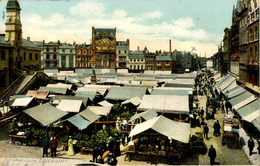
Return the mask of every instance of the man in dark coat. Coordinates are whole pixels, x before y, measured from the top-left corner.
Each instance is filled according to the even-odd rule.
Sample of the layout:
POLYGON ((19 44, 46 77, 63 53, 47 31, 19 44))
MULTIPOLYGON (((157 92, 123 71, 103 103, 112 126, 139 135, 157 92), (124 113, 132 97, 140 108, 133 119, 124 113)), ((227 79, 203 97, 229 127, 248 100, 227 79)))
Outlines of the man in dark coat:
POLYGON ((114 153, 115 149, 115 143, 112 138, 113 137, 109 137, 108 147, 108 151, 109 149, 110 153, 114 153))
POLYGON ((220 134, 220 125, 218 120, 216 121, 215 122, 213 126, 214 131, 213 135, 215 136, 219 136, 220 134))
POLYGON ((53 156, 56 157, 57 148, 58 142, 56 138, 57 137, 53 137, 50 141, 51 155, 52 158, 53 156))
POLYGON ((252 153, 254 146, 254 141, 251 136, 250 139, 248 141, 249 154, 251 157, 252 153))
POLYGON ((216 151, 214 147, 213 146, 212 144, 209 150, 208 155, 210 157, 210 161, 211 165, 214 165, 214 163, 216 156, 216 151))
POLYGON ((205 124, 204 129, 204 139, 206 135, 206 139, 208 139, 208 135, 209 129, 207 125, 208 124, 205 124))
POLYGON ((43 156, 42 156, 43 158, 45 154, 47 158, 48 156, 48 151, 49 145, 49 141, 48 137, 45 137, 42 143, 43 151, 43 156))

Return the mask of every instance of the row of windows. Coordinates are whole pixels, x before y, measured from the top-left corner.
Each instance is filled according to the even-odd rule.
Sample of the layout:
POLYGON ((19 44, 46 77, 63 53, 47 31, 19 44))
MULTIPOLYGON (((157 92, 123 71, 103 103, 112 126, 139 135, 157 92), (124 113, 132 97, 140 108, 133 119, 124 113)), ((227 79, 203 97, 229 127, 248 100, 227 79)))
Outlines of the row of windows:
MULTIPOLYGON (((47 47, 46 50, 46 52, 50 52, 50 48, 47 47)), ((53 49, 53 52, 57 52, 57 50, 55 46, 53 49)))
POLYGON ((130 62, 143 62, 145 60, 143 59, 130 59, 130 62))
POLYGON ((88 63, 88 66, 87 65, 87 63, 77 63, 77 67, 80 68, 81 67, 92 67, 92 63, 88 63))
MULTIPOLYGON (((33 60, 33 54, 31 53, 29 53, 29 59, 27 57, 27 55, 24 51, 24 56, 23 54, 24 58, 23 56, 24 60, 32 60, 33 60)), ((39 59, 38 53, 35 53, 34 56, 34 60, 37 60, 39 59)))
MULTIPOLYGON (((62 53, 66 53, 66 50, 64 49, 62 49, 62 53)), ((73 53, 73 49, 70 49, 69 52, 72 53, 73 53)))
POLYGON ((128 54, 128 51, 126 50, 117 50, 117 54, 128 54))
MULTIPOLYGON (((77 55, 81 55, 81 52, 83 51, 78 50, 77 53, 77 55)), ((87 54, 87 51, 84 50, 83 53, 83 55, 86 55, 87 54)), ((89 55, 92 55, 92 51, 91 50, 89 52, 88 51, 89 55)))
POLYGON ((258 51, 258 47, 256 45, 253 49, 253 47, 250 47, 249 52, 249 58, 251 59, 252 58, 258 60, 258 53, 259 55, 258 51), (254 51, 253 52, 253 50, 254 50, 254 51))
MULTIPOLYGON (((57 55, 55 53, 52 57, 52 59, 57 59, 57 55)), ((50 59, 51 56, 48 54, 46 55, 46 59, 50 59)))
POLYGON ((136 70, 142 69, 140 70, 144 69, 144 65, 130 65, 130 69, 135 69, 133 70, 138 69, 136 70))
POLYGON ((82 61, 80 60, 87 61, 87 59, 90 61, 92 61, 92 57, 87 57, 89 58, 85 57, 82 57, 82 58, 79 56, 77 56, 77 61, 82 61))

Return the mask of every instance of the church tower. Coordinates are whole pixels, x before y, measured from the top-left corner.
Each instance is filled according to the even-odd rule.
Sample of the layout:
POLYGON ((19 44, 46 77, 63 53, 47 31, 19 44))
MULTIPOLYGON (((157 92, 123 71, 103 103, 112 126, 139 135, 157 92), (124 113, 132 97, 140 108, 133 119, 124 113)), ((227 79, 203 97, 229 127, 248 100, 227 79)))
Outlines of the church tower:
POLYGON ((10 46, 18 47, 22 46, 22 27, 20 13, 21 9, 18 1, 16 0, 8 0, 7 7, 6 5, 7 13, 7 17, 5 25, 6 25, 5 41, 12 45, 10 46))

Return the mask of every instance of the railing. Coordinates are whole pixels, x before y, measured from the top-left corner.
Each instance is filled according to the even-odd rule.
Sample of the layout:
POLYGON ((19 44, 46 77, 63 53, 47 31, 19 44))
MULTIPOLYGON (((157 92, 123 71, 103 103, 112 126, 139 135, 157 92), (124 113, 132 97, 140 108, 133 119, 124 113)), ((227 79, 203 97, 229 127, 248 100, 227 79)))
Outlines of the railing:
MULTIPOLYGON (((15 88, 15 86, 19 84, 26 75, 26 72, 24 72, 20 75, 22 76, 20 76, 13 82, 11 82, 13 83, 9 85, 0 95, 0 99, 3 99, 9 92, 15 88)), ((19 70, 18 68, 17 70, 19 70)))

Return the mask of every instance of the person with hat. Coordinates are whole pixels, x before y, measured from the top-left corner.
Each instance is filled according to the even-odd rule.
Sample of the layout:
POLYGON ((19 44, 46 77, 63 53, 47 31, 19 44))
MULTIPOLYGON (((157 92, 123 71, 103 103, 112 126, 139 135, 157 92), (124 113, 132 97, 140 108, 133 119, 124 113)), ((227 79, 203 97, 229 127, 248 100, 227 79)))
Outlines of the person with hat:
POLYGON ((52 137, 50 141, 51 155, 52 158, 53 156, 56 157, 57 148, 58 142, 56 138, 57 137, 52 137))
POLYGON ((210 158, 210 164, 213 165, 214 165, 214 163, 216 156, 216 151, 214 147, 213 146, 212 144, 209 150, 208 155, 210 158))
POLYGON ((72 138, 73 137, 69 136, 68 145, 68 154, 69 156, 73 156, 74 155, 73 142, 72 138))
POLYGON ((45 137, 43 141, 42 140, 43 153, 42 157, 44 157, 45 154, 47 158, 48 156, 48 151, 49 145, 49 141, 48 137, 45 137))

